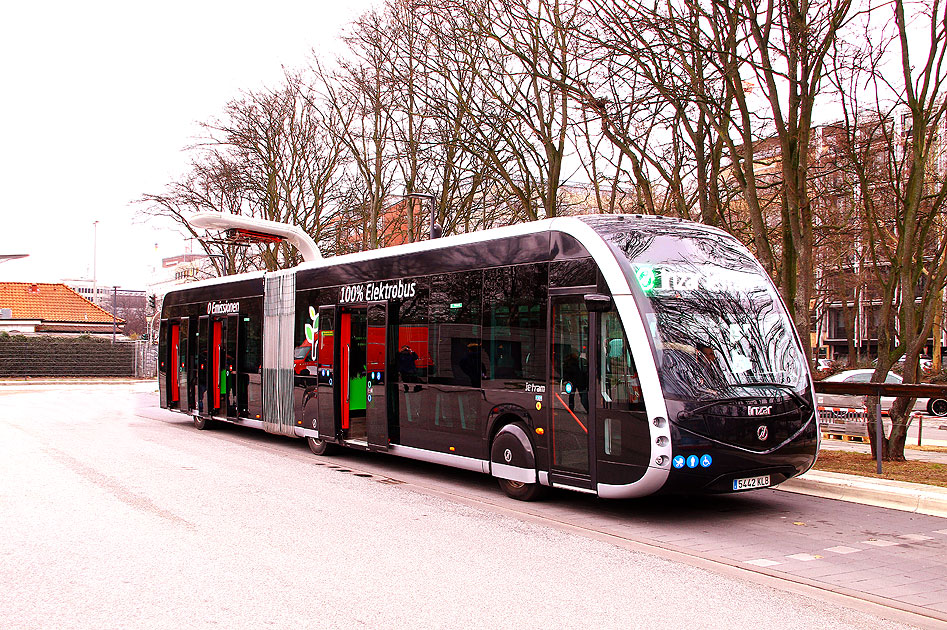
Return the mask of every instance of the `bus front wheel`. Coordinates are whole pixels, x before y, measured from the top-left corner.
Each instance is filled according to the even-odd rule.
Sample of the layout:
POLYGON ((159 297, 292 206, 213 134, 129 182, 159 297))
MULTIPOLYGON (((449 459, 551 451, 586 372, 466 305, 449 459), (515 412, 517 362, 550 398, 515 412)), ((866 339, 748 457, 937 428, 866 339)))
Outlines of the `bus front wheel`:
POLYGON ((507 479, 498 478, 497 480, 500 487, 509 497, 519 500, 526 501, 533 501, 541 498, 546 494, 547 488, 538 483, 527 483, 515 481, 507 479))

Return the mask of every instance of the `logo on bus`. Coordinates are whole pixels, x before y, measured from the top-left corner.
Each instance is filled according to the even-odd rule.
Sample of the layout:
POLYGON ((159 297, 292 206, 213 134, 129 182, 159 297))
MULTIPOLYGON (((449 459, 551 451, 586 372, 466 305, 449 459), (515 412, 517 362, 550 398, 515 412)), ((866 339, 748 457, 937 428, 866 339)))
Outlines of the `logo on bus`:
POLYGON ((545 393, 546 389, 546 385, 539 385, 532 383, 526 383, 525 387, 525 391, 528 392, 541 393, 545 393))
POLYGON ((752 417, 753 416, 766 416, 771 415, 772 411, 772 405, 767 406, 748 406, 748 415, 752 417))
POLYGON ((410 298, 416 296, 416 281, 406 282, 399 280, 395 282, 374 282, 341 287, 339 300, 340 304, 369 301, 377 301, 410 298))
POLYGON ((210 315, 235 314, 239 313, 239 302, 208 302, 207 313, 210 315))
POLYGON ((768 427, 765 425, 760 425, 757 430, 757 434, 760 441, 766 441, 768 438, 768 427))

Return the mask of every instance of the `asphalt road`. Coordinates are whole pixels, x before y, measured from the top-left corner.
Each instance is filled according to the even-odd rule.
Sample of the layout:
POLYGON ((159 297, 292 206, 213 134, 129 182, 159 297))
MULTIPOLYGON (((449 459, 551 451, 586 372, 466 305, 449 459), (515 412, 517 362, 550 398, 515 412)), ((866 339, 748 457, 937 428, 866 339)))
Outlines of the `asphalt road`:
POLYGON ((4 628, 180 628, 184 627, 455 628, 859 628, 942 627, 947 615, 946 577, 947 524, 945 520, 773 491, 704 499, 613 502, 559 492, 543 503, 527 504, 506 499, 488 477, 379 455, 350 453, 332 458, 311 456, 303 442, 234 427, 198 433, 185 416, 157 409, 153 385, 0 387, 0 614, 4 628))

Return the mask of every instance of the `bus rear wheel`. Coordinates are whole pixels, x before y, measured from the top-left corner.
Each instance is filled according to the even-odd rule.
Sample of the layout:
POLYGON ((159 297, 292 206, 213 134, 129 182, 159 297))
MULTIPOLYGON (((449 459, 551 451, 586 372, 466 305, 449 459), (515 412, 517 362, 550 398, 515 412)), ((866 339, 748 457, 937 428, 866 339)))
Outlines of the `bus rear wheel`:
POLYGON ((196 429, 201 430, 211 429, 215 427, 215 422, 213 420, 197 415, 193 415, 193 424, 196 429))
POLYGON ((336 445, 331 444, 324 440, 319 438, 307 437, 307 443, 311 451, 316 455, 332 455, 337 449, 336 445))
POLYGON ((515 481, 507 479, 498 478, 497 480, 500 487, 509 497, 519 500, 526 501, 531 501, 539 499, 546 495, 548 488, 538 483, 527 483, 515 481))

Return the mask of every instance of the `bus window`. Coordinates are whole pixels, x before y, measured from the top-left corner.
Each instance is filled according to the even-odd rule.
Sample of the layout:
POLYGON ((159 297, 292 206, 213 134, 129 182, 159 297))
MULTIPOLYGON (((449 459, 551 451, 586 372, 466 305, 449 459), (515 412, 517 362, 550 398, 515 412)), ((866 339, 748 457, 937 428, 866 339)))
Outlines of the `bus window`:
POLYGON ((430 292, 428 283, 419 280, 414 297, 404 298, 397 307, 398 345, 397 363, 399 380, 403 383, 422 384, 427 382, 427 376, 433 365, 430 349, 429 315, 428 310, 430 292))
MULTIPOLYGON (((650 436, 644 402, 636 367, 618 314, 613 311, 602 313, 599 317, 598 366, 596 381, 596 418, 598 450, 598 457, 603 461, 646 466, 650 450, 650 436)), ((599 470, 601 475, 616 474, 604 464, 599 470)))
POLYGON ((246 300, 246 307, 243 312, 241 327, 241 338, 239 344, 242 349, 240 353, 240 372, 248 374, 259 374, 262 366, 262 321, 261 302, 256 299, 246 300))
POLYGON ((446 274, 432 278, 430 313, 431 341, 433 364, 430 375, 430 383, 435 384, 480 387, 486 361, 480 350, 482 271, 446 274))
POLYGON ((581 259, 557 261, 550 263, 549 276, 549 286, 554 287, 592 286, 597 284, 597 266, 592 258, 585 258, 581 259))
MULTIPOLYGON (((488 269, 484 274, 483 349, 488 359, 485 379, 498 381, 518 379, 545 380, 546 320, 547 266, 542 264, 488 269)), ((499 382, 492 385, 503 387, 499 382)))
POLYGON ((644 410, 644 403, 635 365, 617 313, 608 312, 601 315, 601 327, 600 371, 601 383, 600 392, 604 408, 628 410, 644 410))

